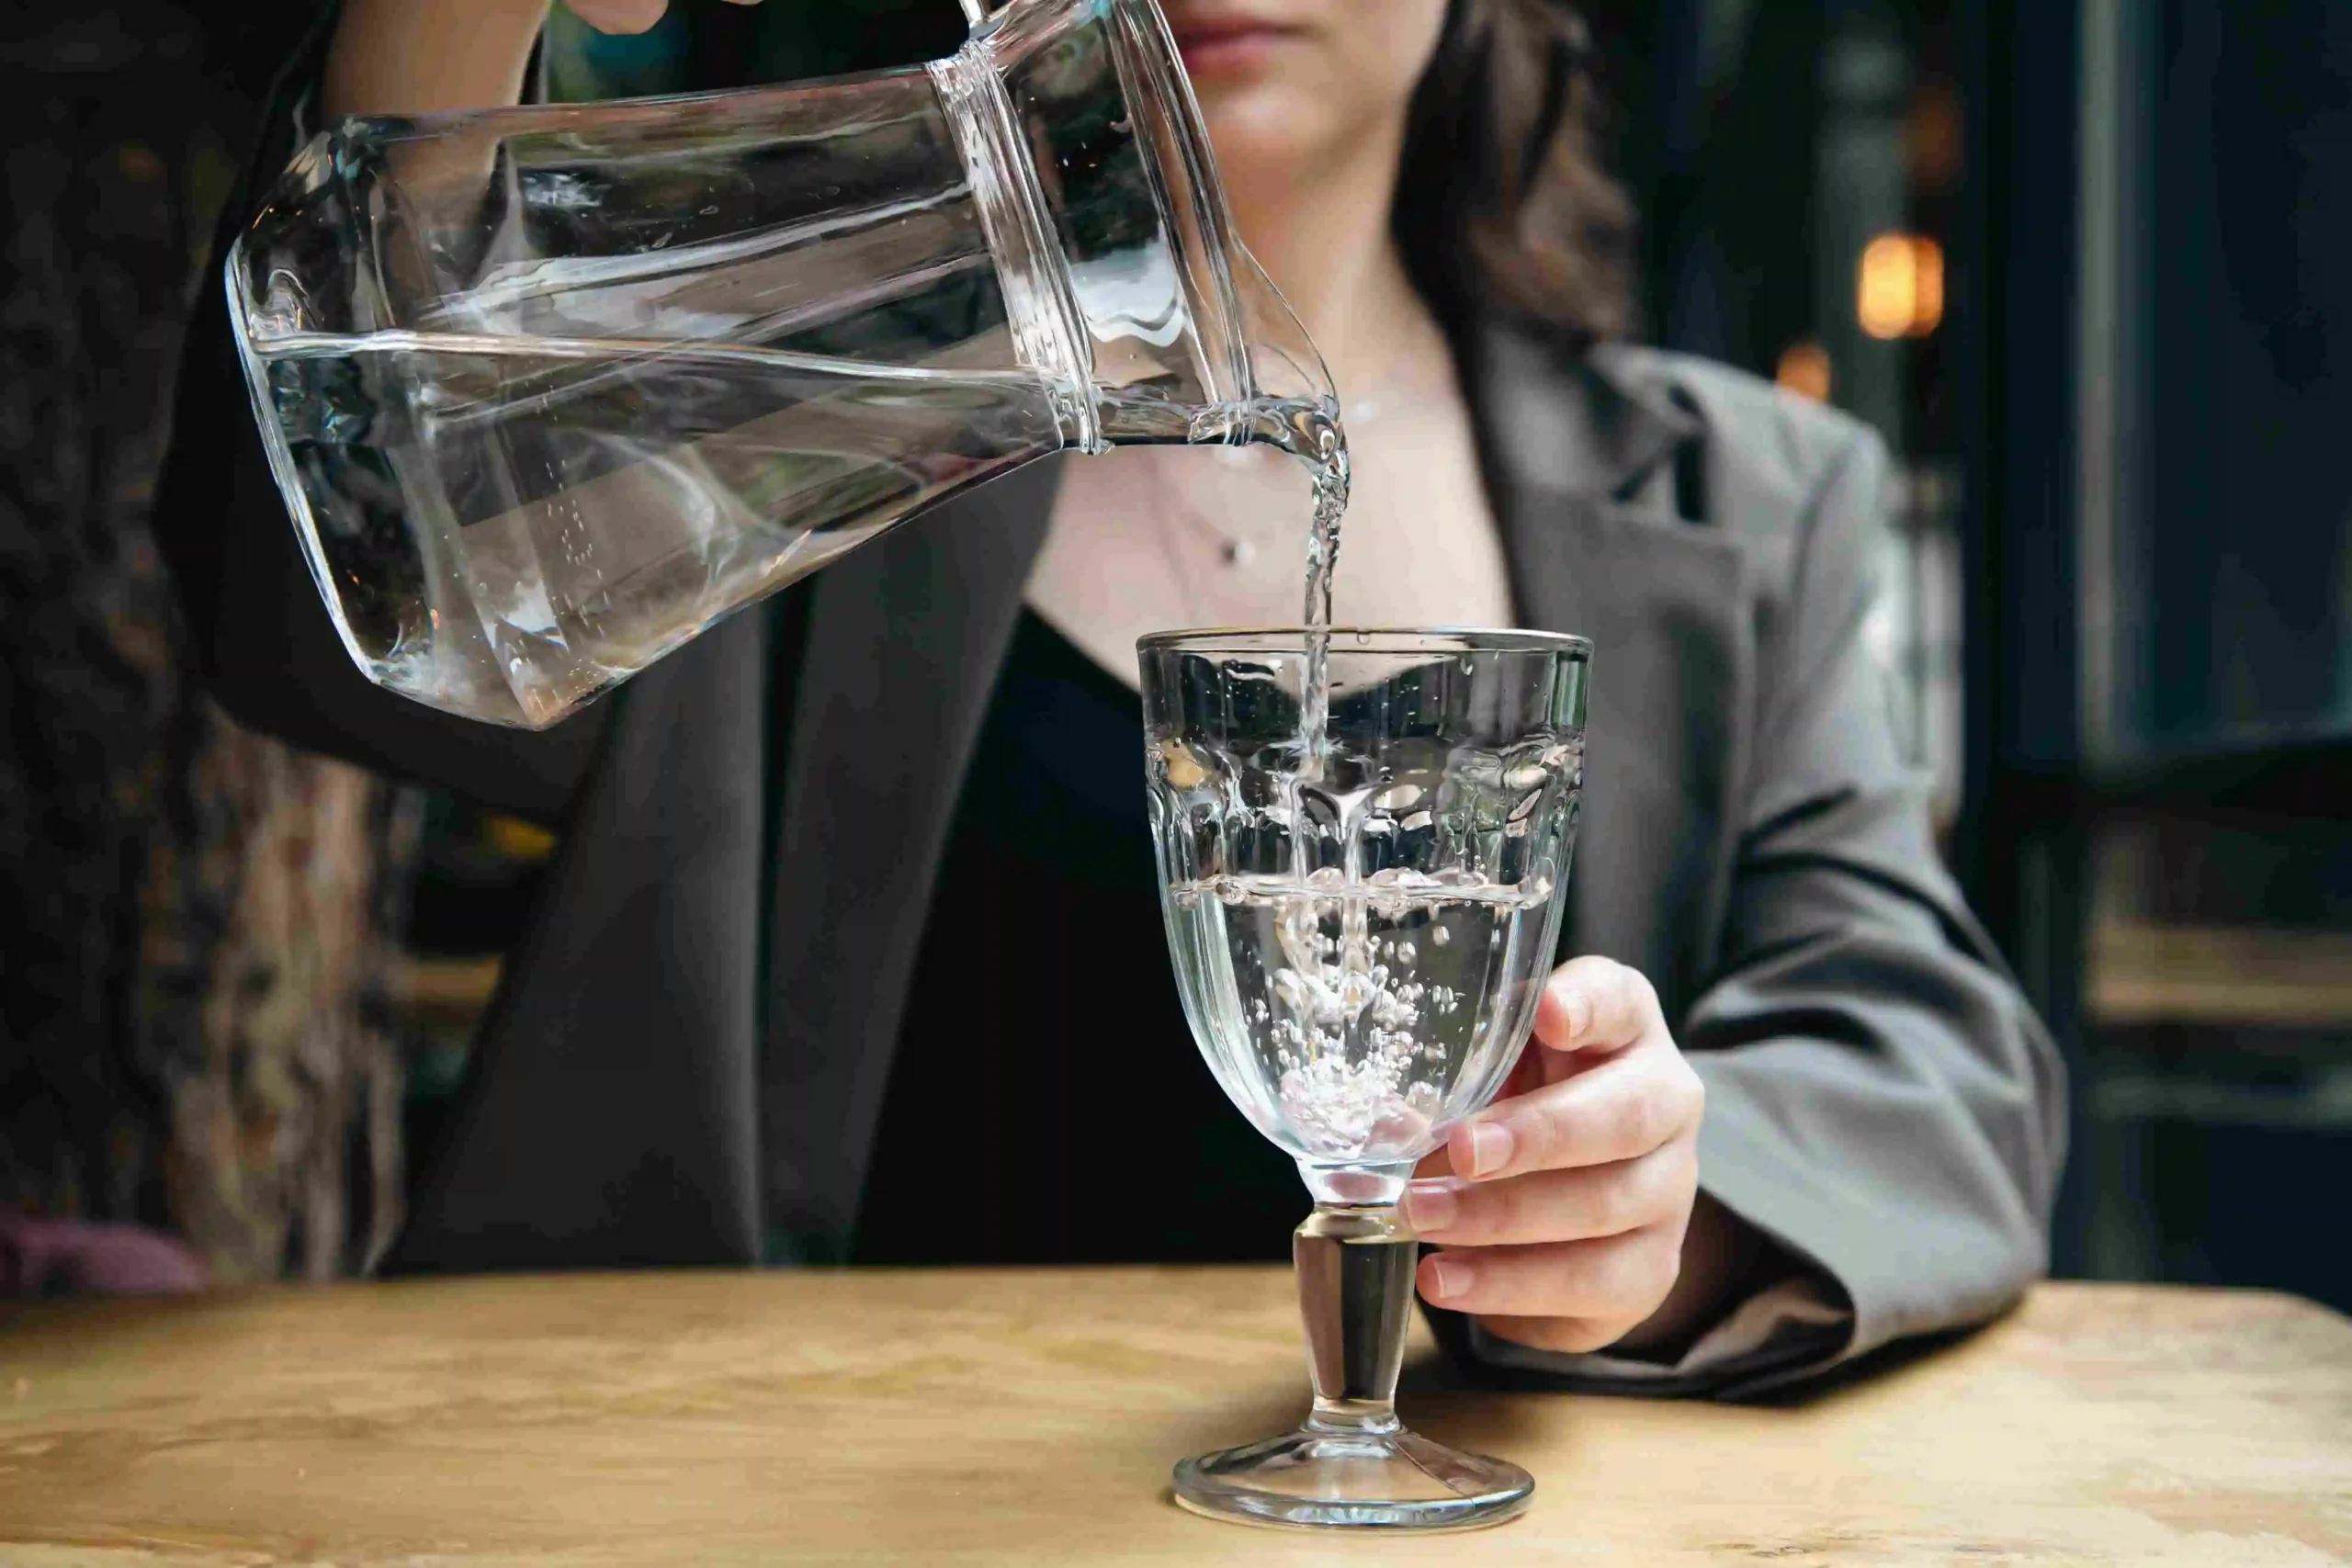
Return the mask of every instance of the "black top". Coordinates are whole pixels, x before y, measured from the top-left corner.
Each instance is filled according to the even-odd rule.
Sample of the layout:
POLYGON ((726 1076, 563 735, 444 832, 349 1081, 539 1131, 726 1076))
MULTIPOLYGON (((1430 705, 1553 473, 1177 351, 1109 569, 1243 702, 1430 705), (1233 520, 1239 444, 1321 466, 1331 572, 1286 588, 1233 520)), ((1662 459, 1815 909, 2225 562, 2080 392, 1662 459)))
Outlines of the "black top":
POLYGON ((874 1263, 1192 1261, 1282 1258, 1309 1201, 1291 1161, 1252 1129, 1216 1084, 1182 1014, 1163 930, 1146 807, 1139 699, 1037 616, 1023 610, 976 747, 940 874, 882 1118, 854 1249, 855 1260, 874 1263))

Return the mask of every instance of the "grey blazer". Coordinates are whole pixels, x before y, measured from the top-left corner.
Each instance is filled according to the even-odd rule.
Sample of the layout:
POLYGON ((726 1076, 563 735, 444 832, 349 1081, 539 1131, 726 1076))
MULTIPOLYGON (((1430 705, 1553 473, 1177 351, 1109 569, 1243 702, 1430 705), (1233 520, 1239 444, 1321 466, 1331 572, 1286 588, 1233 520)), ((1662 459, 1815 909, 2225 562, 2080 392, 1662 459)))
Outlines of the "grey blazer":
MULTIPOLYGON (((391 1268, 430 1269, 755 1262, 837 1257, 852 1230, 946 826, 1049 513, 1057 464, 1035 464, 919 519, 684 649, 586 714, 536 737, 450 720, 366 684, 336 645, 260 456, 216 300, 198 322, 159 520, 218 696, 249 724, 563 825, 562 844, 489 1019, 446 1147, 422 1177, 391 1268)), ((1577 356, 1492 325, 1460 344, 1465 389, 1492 440, 1481 456, 1525 625, 1589 634, 1596 644, 1585 814, 1572 884, 1568 947, 1619 958, 1649 975, 1711 1094, 1701 1145, 1705 1188, 1806 1264, 1812 1297, 1746 1313, 1744 1336, 1663 1369, 1521 1352, 1446 1325, 1470 1354, 1549 1374, 1735 1393, 1808 1374, 1899 1337, 1981 1321, 2003 1309, 2041 1269, 2064 1122, 2058 1058, 1933 853, 1922 786, 1896 754, 1881 676, 1862 639, 1885 457, 1857 424, 1716 366, 1628 348, 1577 356)))

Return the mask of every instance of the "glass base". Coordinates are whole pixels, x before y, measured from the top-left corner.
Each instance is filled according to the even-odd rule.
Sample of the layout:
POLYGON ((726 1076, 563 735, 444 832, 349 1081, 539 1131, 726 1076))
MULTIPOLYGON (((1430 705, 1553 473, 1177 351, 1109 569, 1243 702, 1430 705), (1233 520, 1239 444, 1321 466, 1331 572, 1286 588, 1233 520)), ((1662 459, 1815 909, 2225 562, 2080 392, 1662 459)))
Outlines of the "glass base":
POLYGON ((1320 1427, 1311 1423, 1280 1438, 1184 1460, 1174 1470, 1173 1495, 1187 1509, 1213 1517, 1264 1525, 1413 1530, 1461 1529, 1496 1524, 1521 1513, 1532 1496, 1534 1482, 1527 1472, 1507 1461, 1459 1452, 1397 1427, 1385 1432, 1320 1427))

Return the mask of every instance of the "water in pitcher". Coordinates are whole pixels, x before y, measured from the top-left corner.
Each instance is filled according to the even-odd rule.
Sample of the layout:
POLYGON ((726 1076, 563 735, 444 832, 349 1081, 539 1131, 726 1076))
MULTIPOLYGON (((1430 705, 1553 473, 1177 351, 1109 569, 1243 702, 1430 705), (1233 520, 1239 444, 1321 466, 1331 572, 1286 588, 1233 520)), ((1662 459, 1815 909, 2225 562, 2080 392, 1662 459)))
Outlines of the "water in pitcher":
POLYGON ((270 399, 355 646, 378 682, 448 710, 534 726, 566 711, 699 632, 725 612, 820 567, 943 491, 1060 446, 1048 397, 1036 378, 1013 372, 944 375, 728 345, 650 353, 624 344, 388 332, 361 338, 294 337, 261 348, 270 399), (485 657, 503 679, 482 679, 485 657))
MULTIPOLYGON (((256 345, 271 409, 317 535, 320 562, 373 680, 447 709, 533 726, 548 721, 695 636, 721 615, 817 569, 949 493, 1064 445, 1049 385, 1026 370, 945 371, 729 344, 700 346, 395 332, 359 336, 288 335, 256 345)), ((1105 438, 1124 442, 1267 442, 1297 453, 1313 471, 1317 502, 1307 557, 1323 608, 1347 475, 1344 438, 1331 406, 1299 399, 1203 412, 1109 399, 1101 410, 1105 438)))

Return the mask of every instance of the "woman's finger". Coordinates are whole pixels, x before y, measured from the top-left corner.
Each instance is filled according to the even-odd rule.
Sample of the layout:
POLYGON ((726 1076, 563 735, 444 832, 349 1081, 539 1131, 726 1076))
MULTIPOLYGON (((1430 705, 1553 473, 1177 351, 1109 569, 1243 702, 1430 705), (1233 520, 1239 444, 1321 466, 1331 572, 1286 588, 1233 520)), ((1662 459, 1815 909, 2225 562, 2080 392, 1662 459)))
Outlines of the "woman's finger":
POLYGON ((1629 1326, 1647 1316, 1667 1297, 1679 1270, 1681 1224, 1668 1223, 1606 1238, 1514 1247, 1438 1251, 1421 1259, 1416 1280, 1421 1294, 1434 1305, 1482 1316, 1556 1317, 1611 1320, 1629 1326))
POLYGON ((1643 1156, 1698 1123, 1703 1111, 1704 1089, 1681 1055, 1666 1042, 1661 1049, 1631 1051, 1592 1069, 1510 1100, 1498 1102, 1453 1129, 1446 1145, 1453 1174, 1485 1181, 1542 1170, 1607 1164, 1643 1156))
POLYGON ((639 34, 650 29, 661 20, 667 8, 667 0, 565 0, 568 8, 582 21, 600 31, 610 34, 639 34))
POLYGON ((1634 1159, 1590 1167, 1534 1172, 1504 1181, 1476 1182, 1448 1177, 1416 1181, 1407 1192, 1403 1207, 1408 1223, 1422 1239, 1459 1247, 1513 1246, 1611 1236, 1678 1218, 1689 1213, 1697 1181, 1696 1140, 1684 1136, 1634 1159))
MULTIPOLYGON (((1541 1088, 1547 1080, 1543 1052, 1530 1043, 1495 1096, 1495 1102, 1510 1100, 1541 1088)), ((1454 1174, 1445 1145, 1441 1143, 1438 1147, 1421 1159, 1415 1171, 1416 1177, 1430 1178, 1454 1174)))
POLYGON ((1534 1349, 1568 1354, 1583 1354, 1605 1348, 1623 1339, 1639 1320, 1624 1316, 1595 1317, 1544 1317, 1487 1314, 1479 1318, 1480 1325, 1494 1336, 1534 1349))
POLYGON ((1648 979, 1637 970, 1608 959, 1589 955, 1573 960, 1552 973, 1540 996, 1533 1026, 1534 1039, 1552 1051, 1603 1051, 1621 1048, 1663 1027, 1657 995, 1648 979))

